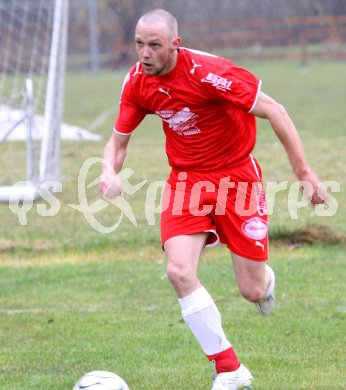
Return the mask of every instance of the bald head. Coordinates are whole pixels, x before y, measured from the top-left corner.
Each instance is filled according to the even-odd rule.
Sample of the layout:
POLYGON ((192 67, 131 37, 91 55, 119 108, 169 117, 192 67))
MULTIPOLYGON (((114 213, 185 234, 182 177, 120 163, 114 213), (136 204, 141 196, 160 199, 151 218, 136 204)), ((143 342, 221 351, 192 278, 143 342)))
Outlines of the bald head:
POLYGON ((177 22, 174 16, 162 9, 155 9, 143 15, 139 20, 136 27, 135 38, 136 50, 144 72, 148 75, 153 76, 158 76, 167 74, 175 67, 178 57, 178 50, 182 39, 178 35, 178 31, 177 22))
POLYGON ((141 17, 138 21, 137 26, 141 24, 149 26, 155 26, 160 25, 164 26, 167 32, 167 37, 172 38, 178 36, 178 26, 176 18, 172 14, 167 11, 163 9, 155 9, 148 12, 141 17))

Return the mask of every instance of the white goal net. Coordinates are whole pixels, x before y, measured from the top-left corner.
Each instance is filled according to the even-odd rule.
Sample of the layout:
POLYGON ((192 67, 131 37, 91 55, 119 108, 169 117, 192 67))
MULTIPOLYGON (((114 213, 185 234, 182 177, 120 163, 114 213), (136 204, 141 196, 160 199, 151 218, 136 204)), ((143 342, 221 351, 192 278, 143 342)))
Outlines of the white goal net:
POLYGON ((38 195, 40 186, 47 181, 60 181, 60 129, 62 118, 68 18, 68 0, 0 0, 0 201, 35 199, 38 195))

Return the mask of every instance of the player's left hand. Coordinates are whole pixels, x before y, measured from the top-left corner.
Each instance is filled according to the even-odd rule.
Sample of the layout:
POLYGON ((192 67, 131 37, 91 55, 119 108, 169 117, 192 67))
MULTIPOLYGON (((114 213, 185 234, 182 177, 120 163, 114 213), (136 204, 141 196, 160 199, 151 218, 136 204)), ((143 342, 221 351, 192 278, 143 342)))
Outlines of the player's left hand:
POLYGON ((311 185, 302 186, 303 192, 307 199, 311 200, 311 203, 314 205, 328 203, 330 199, 330 196, 323 185, 321 184, 320 180, 316 174, 310 169, 306 173, 299 175, 298 179, 303 182, 309 183, 311 185))

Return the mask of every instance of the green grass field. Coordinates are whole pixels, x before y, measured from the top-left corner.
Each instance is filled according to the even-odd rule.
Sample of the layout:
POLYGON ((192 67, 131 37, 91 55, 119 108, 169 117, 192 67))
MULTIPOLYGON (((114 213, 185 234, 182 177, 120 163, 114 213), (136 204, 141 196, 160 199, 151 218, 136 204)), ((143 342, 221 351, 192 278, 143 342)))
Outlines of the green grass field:
MULTIPOLYGON (((93 129, 104 137, 102 142, 64 142, 62 146, 63 192, 57 196, 58 212, 53 216, 41 217, 44 200, 38 200, 26 214, 27 224, 21 226, 17 215, 4 203, 0 208, 0 390, 72 389, 73 384, 83 373, 97 369, 113 371, 124 377, 132 390, 202 390, 210 388, 211 372, 209 364, 181 318, 179 307, 165 274, 165 258, 160 248, 159 233, 159 214, 155 215, 155 225, 149 225, 145 211, 145 201, 150 184, 165 179, 169 171, 164 150, 164 140, 159 121, 151 117, 146 118, 131 140, 126 166, 135 172, 129 180, 133 185, 147 180, 142 189, 132 196, 126 196, 137 222, 137 228, 125 216, 119 227, 111 234, 103 234, 91 227, 81 212, 68 205, 78 203, 78 173, 86 158, 102 156, 103 147, 111 133, 123 74, 104 73, 97 77, 84 74, 68 74, 66 85, 65 122, 93 129), (98 128, 95 120, 103 114, 105 119, 98 128), (108 113, 114 106, 114 115, 108 113)), ((288 190, 277 194, 270 226, 272 241, 270 257, 277 276, 277 310, 270 318, 262 318, 253 306, 240 297, 235 284, 228 253, 222 246, 204 251, 200 269, 200 277, 215 299, 223 317, 224 327, 240 358, 254 373, 256 390, 329 389, 342 389, 346 388, 345 365, 345 321, 346 311, 345 288, 345 234, 346 180, 344 162, 346 136, 344 114, 346 68, 344 63, 311 62, 308 74, 301 74, 297 62, 243 63, 263 80, 262 90, 284 104, 300 131, 310 163, 324 181, 340 182, 341 191, 332 194, 339 206, 335 216, 318 217, 310 207, 297 210, 298 220, 291 220, 287 202, 288 190)), ((286 156, 267 123, 259 120, 258 139, 255 154, 262 166, 266 182, 294 181, 286 156)), ((111 205, 97 214, 98 221, 105 226, 112 226, 121 217, 117 207, 111 205)), ((89 205, 100 198, 95 186, 86 191, 89 205)), ((88 184, 99 175, 99 165, 94 165, 87 177, 88 184)), ((6 154, 0 152, 0 165, 8 164, 6 154)))

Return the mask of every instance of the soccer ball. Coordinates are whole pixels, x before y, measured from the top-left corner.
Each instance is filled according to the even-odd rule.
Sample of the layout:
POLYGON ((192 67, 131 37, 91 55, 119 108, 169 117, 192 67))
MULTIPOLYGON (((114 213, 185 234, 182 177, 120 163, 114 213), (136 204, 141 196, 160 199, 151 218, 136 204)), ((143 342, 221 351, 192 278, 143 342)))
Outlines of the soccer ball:
POLYGON ((129 390, 129 388, 125 381, 119 376, 111 372, 103 371, 93 371, 86 374, 82 377, 79 380, 74 386, 73 390, 82 390, 80 389, 89 390, 129 390))

